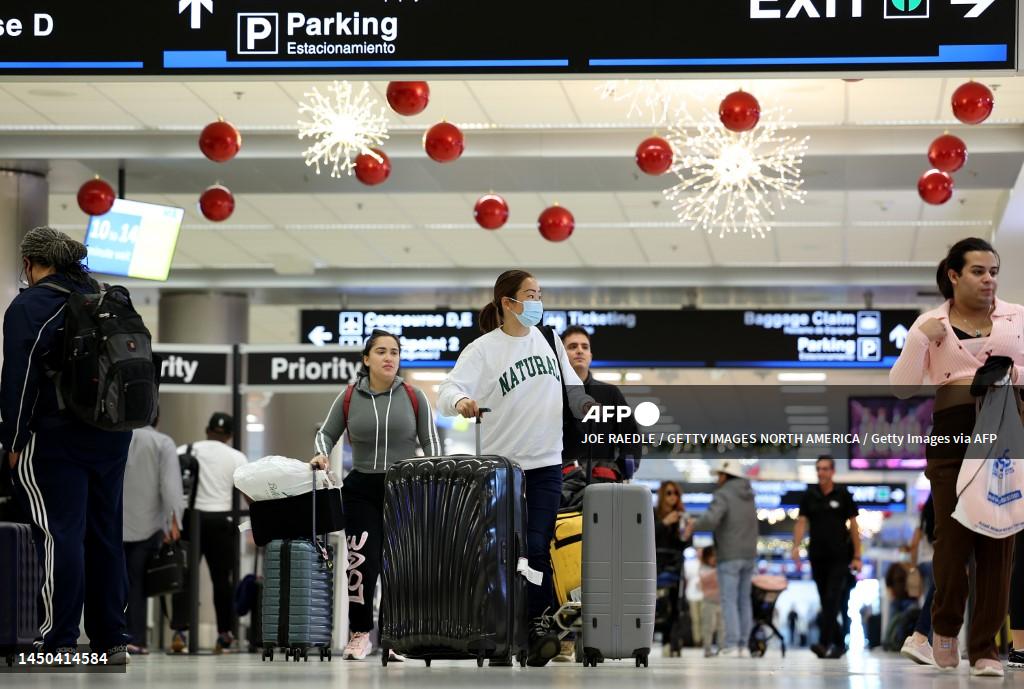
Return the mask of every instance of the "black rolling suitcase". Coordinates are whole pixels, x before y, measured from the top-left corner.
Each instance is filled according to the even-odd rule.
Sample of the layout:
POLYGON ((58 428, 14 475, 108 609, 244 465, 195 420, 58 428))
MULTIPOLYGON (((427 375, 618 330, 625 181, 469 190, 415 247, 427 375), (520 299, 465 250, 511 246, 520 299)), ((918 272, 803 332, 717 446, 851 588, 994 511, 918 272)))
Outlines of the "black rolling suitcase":
POLYGON ((31 651, 39 628, 38 600, 42 587, 42 570, 39 563, 30 525, 10 523, 0 523, 0 652, 5 658, 8 666, 12 665, 17 653, 21 651, 31 651))
POLYGON ((525 503, 522 468, 505 458, 480 455, 480 418, 476 419, 477 455, 413 459, 397 462, 388 469, 385 491, 380 640, 382 663, 387 666, 390 650, 430 665, 432 659, 475 658, 480 667, 488 658, 496 665, 511 664, 513 658, 525 666, 528 651, 525 578, 518 573, 519 560, 526 557, 525 503))

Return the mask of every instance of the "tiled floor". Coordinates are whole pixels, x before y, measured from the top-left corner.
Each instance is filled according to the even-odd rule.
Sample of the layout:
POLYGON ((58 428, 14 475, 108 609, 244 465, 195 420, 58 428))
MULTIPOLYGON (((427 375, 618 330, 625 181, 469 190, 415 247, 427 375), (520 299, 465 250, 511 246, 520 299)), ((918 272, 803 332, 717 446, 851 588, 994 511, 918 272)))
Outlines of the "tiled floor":
POLYGON ((319 687, 334 689, 473 689, 510 689, 515 686, 561 689, 585 686, 589 689, 671 689, 684 686, 696 689, 807 689, 814 686, 858 689, 958 689, 962 687, 1010 686, 1024 689, 1024 672, 1008 673, 1004 680, 969 678, 965 661, 958 672, 943 675, 931 668, 916 666, 892 654, 860 654, 837 661, 818 660, 805 650, 790 653, 784 661, 777 653, 763 659, 705 660, 697 651, 687 651, 681 659, 652 658, 649 669, 636 669, 631 662, 608 662, 593 670, 577 664, 551 664, 544 668, 477 668, 474 662, 435 662, 429 670, 420 661, 381 667, 378 656, 361 662, 335 660, 327 664, 314 659, 307 663, 261 662, 259 655, 238 655, 186 657, 151 656, 134 659, 126 674, 78 674, 57 678, 52 675, 3 675, 0 687, 71 687, 85 689, 118 686, 152 689, 308 689, 319 687))

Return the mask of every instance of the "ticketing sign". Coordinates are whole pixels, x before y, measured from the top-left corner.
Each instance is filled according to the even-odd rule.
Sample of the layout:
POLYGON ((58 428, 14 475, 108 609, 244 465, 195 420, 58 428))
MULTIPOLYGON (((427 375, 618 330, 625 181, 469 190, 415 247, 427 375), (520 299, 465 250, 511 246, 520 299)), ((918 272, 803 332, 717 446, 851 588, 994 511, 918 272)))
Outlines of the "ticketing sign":
MULTIPOLYGON (((553 309, 544 312, 543 322, 560 333, 570 326, 580 326, 593 336, 594 367, 629 367, 828 368, 890 368, 900 353, 918 312, 913 310, 838 309, 767 311, 743 310, 633 310, 553 309)), ((467 344, 480 335, 475 309, 410 311, 336 310, 302 310, 299 336, 303 344, 361 347, 374 329, 384 329, 400 337, 403 366, 443 367, 452 365, 467 344)))
POLYGON ((556 2, 521 0, 514 5, 476 0, 350 0, 332 3, 312 0, 110 0, 101 4, 55 0, 8 0, 0 10, 0 74, 233 75, 326 74, 611 74, 615 73, 899 71, 918 70, 1012 70, 1016 67, 1017 0, 718 0, 714 2, 575 0, 556 2))

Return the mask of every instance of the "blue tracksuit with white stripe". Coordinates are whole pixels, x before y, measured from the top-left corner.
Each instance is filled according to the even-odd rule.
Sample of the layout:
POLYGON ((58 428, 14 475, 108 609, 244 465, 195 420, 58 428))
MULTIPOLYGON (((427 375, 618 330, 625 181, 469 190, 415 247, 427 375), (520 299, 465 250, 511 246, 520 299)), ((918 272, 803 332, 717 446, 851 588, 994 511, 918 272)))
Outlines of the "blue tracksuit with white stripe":
POLYGON ((40 285, 51 281, 75 291, 88 292, 92 289, 56 274, 19 293, 6 311, 3 323, 3 359, 0 377, 0 443, 6 452, 21 453, 12 476, 16 494, 33 522, 37 549, 44 567, 39 634, 45 651, 77 645, 80 621, 84 605, 86 631, 93 649, 99 653, 125 643, 125 610, 128 588, 122 540, 123 479, 131 433, 101 431, 85 425, 59 409, 55 388, 45 370, 59 366, 63 355, 65 294, 40 285))

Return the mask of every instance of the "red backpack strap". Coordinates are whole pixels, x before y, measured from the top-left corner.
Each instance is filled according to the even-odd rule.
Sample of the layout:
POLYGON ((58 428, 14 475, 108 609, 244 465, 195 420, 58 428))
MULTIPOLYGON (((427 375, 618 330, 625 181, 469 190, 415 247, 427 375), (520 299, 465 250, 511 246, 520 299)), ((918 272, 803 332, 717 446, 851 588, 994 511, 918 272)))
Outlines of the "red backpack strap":
MULTIPOLYGON (((349 412, 352 398, 355 388, 354 383, 347 386, 344 394, 342 412, 343 412, 344 430, 346 433, 348 430, 348 424, 349 412)), ((351 443, 351 437, 349 441, 351 443)))
POLYGON ((409 397, 414 413, 414 417, 418 422, 419 407, 419 403, 414 389, 407 383, 403 382, 402 384, 409 397))

